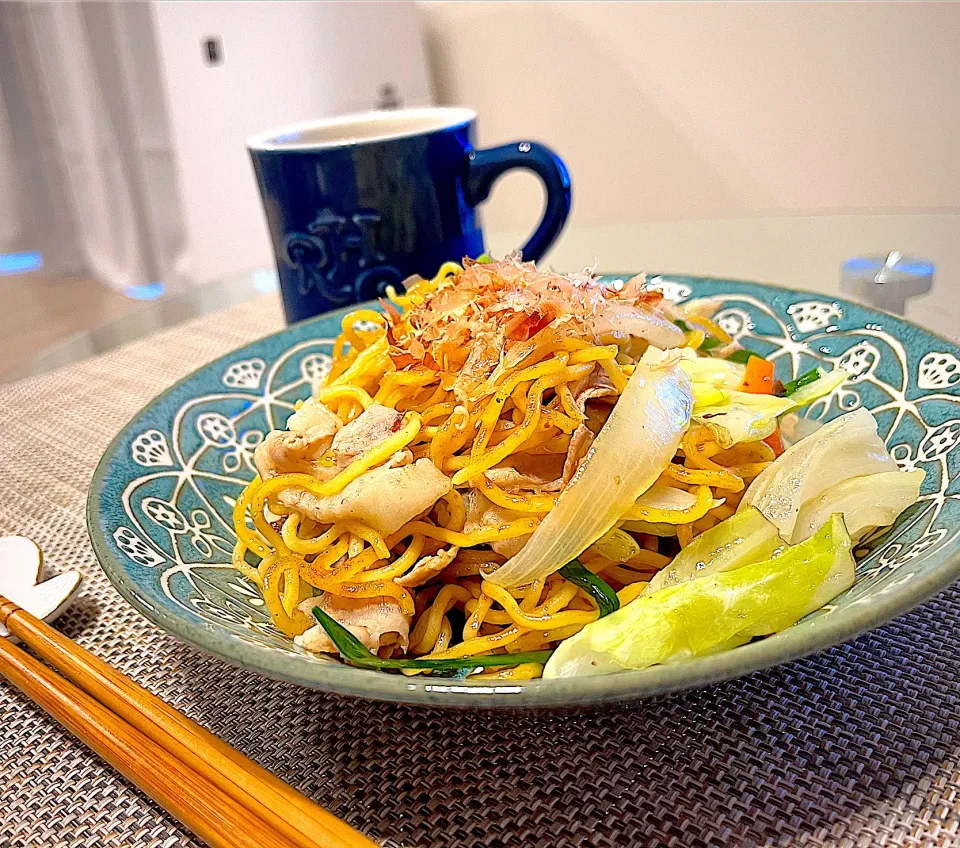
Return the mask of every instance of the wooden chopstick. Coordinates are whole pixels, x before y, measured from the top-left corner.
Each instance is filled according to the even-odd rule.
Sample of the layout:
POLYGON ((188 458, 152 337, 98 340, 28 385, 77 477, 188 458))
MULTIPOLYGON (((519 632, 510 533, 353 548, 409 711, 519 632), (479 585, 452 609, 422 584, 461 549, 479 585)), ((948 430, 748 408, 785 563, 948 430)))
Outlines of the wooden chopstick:
POLYGON ((256 848, 269 845, 273 848, 292 848, 296 844, 279 835, 246 809, 234 801, 120 718, 38 661, 4 639, 0 639, 0 673, 20 689, 75 735, 213 848, 256 848))
POLYGON ((212 846, 227 848, 246 846, 297 848, 377 848, 373 842, 295 790, 83 648, 0 595, 0 624, 77 685, 71 684, 4 639, 0 639, 0 672, 110 763, 212 846), (147 770, 139 766, 144 761, 155 762, 147 770), (145 749, 152 754, 143 761, 139 757, 145 749))

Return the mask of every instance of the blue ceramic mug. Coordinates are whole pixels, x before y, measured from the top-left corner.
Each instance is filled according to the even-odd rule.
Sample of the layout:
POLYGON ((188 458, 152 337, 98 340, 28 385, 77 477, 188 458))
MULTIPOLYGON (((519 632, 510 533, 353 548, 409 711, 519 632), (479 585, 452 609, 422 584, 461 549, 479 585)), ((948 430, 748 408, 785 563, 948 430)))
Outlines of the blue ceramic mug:
POLYGON ((546 188, 546 207, 541 221, 522 251, 525 259, 538 260, 555 240, 566 220, 571 202, 570 179, 564 163, 547 147, 527 140, 479 151, 472 144, 476 113, 463 108, 425 108, 363 114, 301 124, 255 136, 248 142, 274 246, 286 319, 292 323, 339 307, 381 296, 388 285, 396 286, 413 273, 431 277, 444 261, 480 256, 485 250, 476 207, 487 198, 496 179, 511 168, 527 168, 540 176, 546 188))

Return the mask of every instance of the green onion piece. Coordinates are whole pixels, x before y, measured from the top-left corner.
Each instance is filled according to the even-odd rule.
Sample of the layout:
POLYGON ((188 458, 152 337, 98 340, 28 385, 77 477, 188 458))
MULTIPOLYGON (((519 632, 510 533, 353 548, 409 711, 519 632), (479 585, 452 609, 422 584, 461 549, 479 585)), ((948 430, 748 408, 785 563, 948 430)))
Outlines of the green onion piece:
POLYGON ((816 367, 798 376, 796 379, 784 384, 784 392, 787 397, 799 389, 816 381, 821 375, 819 369, 816 367))
POLYGON ((574 559, 559 570, 559 574, 585 591, 594 599, 598 606, 601 618, 616 611, 620 608, 619 598, 613 588, 599 577, 586 569, 578 559, 574 559))
POLYGON ((691 327, 684 320, 680 319, 674 320, 675 325, 685 333, 691 332, 691 327))
POLYGON ((726 356, 725 360, 741 364, 746 364, 751 357, 764 358, 759 354, 753 351, 745 349, 741 349, 733 352, 726 356))
POLYGON ((470 676, 477 668, 474 666, 457 669, 439 669, 435 668, 431 670, 431 676, 457 680, 463 680, 470 676))
POLYGON ((539 651, 510 654, 477 656, 461 658, 432 660, 428 658, 414 659, 382 659, 371 653, 356 637, 319 607, 315 607, 312 612, 345 660, 356 667, 375 670, 394 669, 446 670, 453 669, 476 669, 510 667, 528 663, 546 663, 552 651, 539 651))

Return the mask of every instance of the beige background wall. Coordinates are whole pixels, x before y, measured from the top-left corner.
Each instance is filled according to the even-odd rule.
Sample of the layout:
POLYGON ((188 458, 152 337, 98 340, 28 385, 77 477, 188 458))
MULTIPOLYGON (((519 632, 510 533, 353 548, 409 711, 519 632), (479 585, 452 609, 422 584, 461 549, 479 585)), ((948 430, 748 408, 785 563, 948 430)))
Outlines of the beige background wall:
POLYGON ((270 241, 245 143, 248 136, 283 124, 373 108, 379 83, 389 79, 409 106, 433 102, 420 39, 418 13, 412 3, 300 2, 269 0, 238 2, 152 0, 152 8, 183 199, 188 246, 182 276, 199 282, 273 262, 270 241), (203 62, 202 43, 214 34, 222 41, 223 63, 212 67, 203 62))
MULTIPOLYGON (((960 208, 960 4, 913 2, 508 3, 428 2, 420 4, 438 102, 471 105, 480 112, 480 142, 487 146, 529 136, 549 143, 566 159, 572 173, 575 195, 572 223, 582 227, 617 222, 856 212, 936 211, 960 208)), ((533 176, 506 176, 485 209, 488 231, 529 231, 541 205, 540 191, 533 176)))

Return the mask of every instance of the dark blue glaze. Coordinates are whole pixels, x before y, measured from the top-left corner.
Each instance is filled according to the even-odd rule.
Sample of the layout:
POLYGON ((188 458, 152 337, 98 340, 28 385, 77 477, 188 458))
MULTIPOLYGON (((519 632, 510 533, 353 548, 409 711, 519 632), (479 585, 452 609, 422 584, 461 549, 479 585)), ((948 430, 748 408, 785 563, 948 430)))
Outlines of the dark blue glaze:
POLYGON ((340 307, 374 298, 412 274, 432 276, 444 261, 479 256, 485 249, 475 207, 487 197, 495 179, 510 168, 523 167, 536 172, 546 184, 547 202, 542 221, 523 250, 524 258, 538 260, 561 231, 570 208, 570 180, 563 162, 545 146, 525 141, 487 150, 474 150, 472 143, 473 121, 402 138, 324 147, 255 147, 250 150, 273 242, 286 318, 290 323, 340 307))

